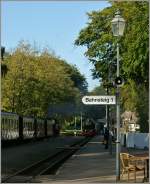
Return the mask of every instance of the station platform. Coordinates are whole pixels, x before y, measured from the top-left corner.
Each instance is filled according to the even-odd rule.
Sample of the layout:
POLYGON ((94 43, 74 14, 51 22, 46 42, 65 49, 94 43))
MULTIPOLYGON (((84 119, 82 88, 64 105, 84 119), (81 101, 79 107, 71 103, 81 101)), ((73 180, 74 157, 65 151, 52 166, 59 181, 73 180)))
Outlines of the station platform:
MULTIPOLYGON (((118 182, 116 182, 116 160, 115 145, 113 145, 112 152, 112 154, 110 154, 109 150, 104 148, 106 147, 102 144, 103 137, 101 136, 96 136, 91 139, 91 141, 84 146, 78 151, 60 167, 56 174, 57 175, 47 175, 37 178, 37 182, 47 183, 54 184, 79 183, 84 184, 91 183, 95 184, 102 183, 134 183, 134 180, 127 181, 127 175, 118 182)), ((137 178, 137 183, 143 183, 143 175, 138 173, 137 178)), ((131 173, 131 178, 135 179, 134 178, 131 173)))
POLYGON ((49 183, 59 183, 57 182, 64 183, 111 183, 115 183, 116 178, 115 175, 115 155, 114 151, 112 155, 110 154, 108 149, 105 149, 104 145, 102 143, 103 136, 97 136, 93 138, 92 137, 91 141, 84 146, 71 157, 57 172, 56 175, 52 176, 43 176, 39 178, 40 182, 49 183))
MULTIPOLYGON (((47 175, 37 176, 34 178, 32 183, 38 183, 63 184, 78 183, 84 184, 91 183, 95 184, 102 183, 116 183, 116 162, 115 143, 112 149, 112 154, 110 154, 109 149, 105 149, 105 146, 102 144, 103 136, 95 136, 86 144, 82 147, 63 164, 57 171, 55 175, 47 175)), ((30 164, 36 160, 45 157, 45 155, 53 154, 57 148, 64 145, 68 145, 76 140, 82 137, 60 137, 39 142, 33 144, 29 144, 10 148, 2 149, 2 175, 5 175, 6 172, 12 174, 12 170, 16 170, 25 167, 25 165, 30 164)), ((134 178, 131 174, 132 179, 128 182, 127 179, 127 175, 118 182, 119 183, 134 183, 134 178)), ((143 183, 143 173, 137 175, 137 183, 143 183)), ((122 150, 123 152, 128 150, 122 150)), ((135 151, 137 150, 132 150, 135 151)))

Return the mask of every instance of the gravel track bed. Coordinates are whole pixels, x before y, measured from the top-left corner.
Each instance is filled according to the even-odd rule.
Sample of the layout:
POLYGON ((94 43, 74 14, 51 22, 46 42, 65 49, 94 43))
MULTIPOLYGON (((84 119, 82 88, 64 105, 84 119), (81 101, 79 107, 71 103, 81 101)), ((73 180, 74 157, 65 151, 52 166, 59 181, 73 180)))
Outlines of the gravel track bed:
POLYGON ((46 158, 44 157, 52 155, 55 153, 59 151, 60 150, 55 148, 60 147, 72 144, 79 140, 83 139, 83 137, 76 137, 70 136, 64 137, 63 136, 59 137, 46 139, 45 140, 32 143, 31 142, 26 144, 12 147, 2 148, 1 151, 1 174, 4 175, 12 174, 20 169, 22 169, 28 165, 32 164, 32 163, 36 162, 41 159, 46 158))

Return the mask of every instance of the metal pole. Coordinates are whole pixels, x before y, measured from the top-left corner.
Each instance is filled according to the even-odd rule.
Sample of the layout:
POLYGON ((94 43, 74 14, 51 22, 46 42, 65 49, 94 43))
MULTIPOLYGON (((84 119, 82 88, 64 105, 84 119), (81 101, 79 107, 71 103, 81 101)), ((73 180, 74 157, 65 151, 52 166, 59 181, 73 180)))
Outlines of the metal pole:
POLYGON ((110 118, 111 117, 110 113, 111 111, 109 107, 109 128, 111 132, 109 135, 109 150, 111 156, 112 154, 112 124, 110 118))
POLYGON ((106 119, 106 126, 108 129, 108 105, 106 105, 106 115, 105 113, 106 119))
POLYGON ((81 120, 80 118, 81 122, 81 132, 83 130, 82 126, 83 128, 82 123, 82 111, 81 114, 81 120))
MULTIPOLYGON (((108 145, 108 149, 110 145, 110 131, 109 118, 109 105, 106 105, 106 119, 108 132, 108 141, 107 139, 108 143, 107 142, 108 145)), ((108 95, 109 94, 108 85, 106 88, 106 94, 108 95)))
POLYGON ((74 121, 75 119, 75 137, 76 135, 76 115, 74 121))
MULTIPOLYGON (((117 125, 117 133, 116 148, 116 181, 119 181, 120 179, 120 97, 119 99, 120 94, 120 90, 118 84, 117 87, 116 95, 117 99, 116 115, 117 125)), ((117 43, 117 77, 119 77, 119 43, 117 43)))
MULTIPOLYGON (((108 146, 109 144, 108 148, 109 146, 109 152, 111 156, 112 154, 112 133, 111 135, 112 131, 112 127, 110 118, 111 116, 110 115, 110 111, 111 107, 109 105, 108 112, 108 116, 109 130, 109 142, 108 146)), ((108 81, 111 82, 111 63, 110 61, 108 68, 108 81)), ((109 91, 108 89, 108 93, 109 95, 109 91)))

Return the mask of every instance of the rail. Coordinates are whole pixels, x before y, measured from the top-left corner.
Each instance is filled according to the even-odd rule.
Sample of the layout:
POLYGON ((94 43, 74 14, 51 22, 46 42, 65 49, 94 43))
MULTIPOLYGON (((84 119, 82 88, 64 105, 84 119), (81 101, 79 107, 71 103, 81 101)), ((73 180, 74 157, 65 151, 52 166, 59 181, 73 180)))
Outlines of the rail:
POLYGON ((2 179, 2 183, 13 183, 18 181, 16 180, 22 180, 18 182, 24 183, 27 182, 31 182, 36 176, 48 174, 54 174, 59 167, 63 164, 66 159, 67 159, 72 155, 78 150, 80 149, 80 147, 87 143, 91 138, 92 137, 87 137, 67 147, 62 147, 56 148, 60 150, 52 156, 48 156, 45 158, 35 163, 28 166, 21 170, 20 170, 13 174, 8 176, 6 176, 3 178, 2 179))

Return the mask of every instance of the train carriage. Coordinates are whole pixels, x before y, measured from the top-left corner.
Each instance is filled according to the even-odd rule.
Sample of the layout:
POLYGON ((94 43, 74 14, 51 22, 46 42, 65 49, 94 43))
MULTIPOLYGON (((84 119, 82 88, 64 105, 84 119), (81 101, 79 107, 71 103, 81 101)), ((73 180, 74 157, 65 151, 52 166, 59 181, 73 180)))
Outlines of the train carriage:
POLYGON ((45 137, 45 123, 44 119, 37 119, 37 137, 45 137))
POLYGON ((33 138, 35 134, 35 130, 34 119, 35 118, 23 117, 23 137, 24 139, 33 138))
POLYGON ((4 140, 11 140, 19 138, 19 116, 16 114, 15 113, 1 112, 1 139, 4 140))
POLYGON ((17 141, 33 139, 35 140, 37 138, 43 138, 51 136, 55 135, 54 134, 54 124, 57 125, 55 122, 55 120, 49 119, 43 119, 37 118, 37 119, 29 117, 23 117, 18 115, 14 113, 2 112, 1 115, 1 140, 4 142, 9 142, 12 140, 17 141))

